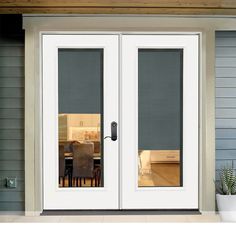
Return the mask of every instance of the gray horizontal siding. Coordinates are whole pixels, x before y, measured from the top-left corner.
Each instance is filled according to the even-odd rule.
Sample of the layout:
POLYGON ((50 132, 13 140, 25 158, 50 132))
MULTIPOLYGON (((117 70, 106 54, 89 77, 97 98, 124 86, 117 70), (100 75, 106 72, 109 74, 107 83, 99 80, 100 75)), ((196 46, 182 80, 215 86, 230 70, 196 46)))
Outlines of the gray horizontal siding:
POLYGON ((236 128, 236 120, 235 118, 227 119, 222 119, 216 118, 216 129, 226 128, 231 129, 232 129, 236 128))
POLYGON ((21 16, 17 16, 1 15, 0 18, 0 211, 24 211, 24 192, 25 188, 24 175, 24 40, 21 22, 21 16), (17 187, 13 189, 6 188, 6 177, 17 177, 17 187), (10 21, 11 27, 8 26, 10 21))
POLYGON ((215 114, 216 118, 216 180, 219 180, 220 169, 224 167, 232 167, 236 170, 236 32, 231 31, 227 32, 226 31, 222 32, 216 32, 216 66, 215 70, 216 74, 216 91, 215 89, 216 102, 215 106, 216 106, 215 114))
MULTIPOLYGON (((224 77, 229 78, 235 78, 236 76, 236 68, 234 67, 219 67, 221 68, 216 67, 216 77, 219 78, 217 77, 226 78, 224 77)), ((236 51, 235 52, 236 54, 236 51)))
POLYGON ((236 79, 234 78, 224 78, 218 77, 220 78, 216 78, 216 88, 232 88, 236 87, 236 79))
POLYGON ((0 175, 2 179, 4 179, 8 177, 16 177, 18 180, 23 181, 24 179, 24 170, 19 170, 21 171, 17 170, 0 170, 0 175))
MULTIPOLYGON (((2 108, 9 109, 7 110, 12 109, 16 109, 18 108, 22 110, 23 112, 24 104, 24 98, 0 98, 0 109, 2 108)), ((1 114, 1 110, 0 112, 1 114)))
POLYGON ((216 129, 216 140, 219 139, 236 139, 236 129, 218 128, 220 129, 216 129))
POLYGON ((11 67, 9 68, 14 67, 12 68, 17 67, 19 67, 20 68, 24 66, 24 57, 15 57, 5 56, 1 56, 0 59, 0 67, 11 67))
POLYGON ((5 56, 10 57, 8 56, 13 57, 23 57, 24 55, 24 48, 23 46, 7 45, 1 45, 0 48, 0 55, 1 57, 5 56))
POLYGON ((22 129, 16 130, 18 129, 2 129, 0 135, 0 140, 24 140, 24 132, 23 134, 22 129))
POLYGON ((1 77, 0 83, 0 87, 3 88, 19 88, 24 87, 24 78, 22 77, 1 77))
POLYGON ((11 102, 7 108, 3 102, 1 105, 1 98, 0 100, 0 119, 5 118, 19 119, 24 118, 24 112, 22 108, 23 108, 23 102, 20 101, 20 99, 16 99, 16 104, 14 104, 14 101, 11 101, 11 102))
POLYGON ((216 108, 236 108, 236 98, 217 98, 216 96, 216 108))
POLYGON ((0 66, 0 77, 23 77, 24 75, 24 67, 20 66, 0 66))
POLYGON ((15 202, 0 202, 0 207, 1 211, 11 211, 16 212, 20 211, 18 212, 24 211, 24 202, 17 201, 15 202))
POLYGON ((21 161, 11 160, 6 160, 4 161, 0 161, 0 172, 1 170, 8 171, 13 171, 11 170, 16 171, 14 170, 18 171, 21 171, 24 167, 24 161, 20 160, 21 161))
POLYGON ((22 88, 7 88, 3 87, 5 88, 0 88, 0 98, 23 98, 24 96, 24 88, 20 87, 22 88))
MULTIPOLYGON (((236 57, 232 58, 222 57, 216 58, 216 62, 215 60, 216 66, 218 68, 224 68, 235 67, 236 61, 236 57)), ((235 46, 236 48, 236 45, 235 46)))
POLYGON ((216 47, 216 57, 218 58, 223 57, 234 58, 236 54, 236 47, 216 47))
POLYGON ((226 97, 225 98, 229 97, 233 98, 236 97, 236 88, 216 88, 216 97, 218 98, 222 98, 226 97))
MULTIPOLYGON (((14 150, 10 149, 12 150, 0 150, 0 156, 2 161, 5 160, 15 160, 17 161, 24 160, 24 150, 14 150)), ((21 135, 23 135, 22 133, 21 135)))
POLYGON ((229 118, 236 117, 236 109, 226 108, 216 108, 215 113, 216 111, 216 116, 218 119, 221 118, 229 118))
POLYGON ((24 120, 22 119, 0 119, 0 130, 3 129, 23 129, 24 124, 24 120))

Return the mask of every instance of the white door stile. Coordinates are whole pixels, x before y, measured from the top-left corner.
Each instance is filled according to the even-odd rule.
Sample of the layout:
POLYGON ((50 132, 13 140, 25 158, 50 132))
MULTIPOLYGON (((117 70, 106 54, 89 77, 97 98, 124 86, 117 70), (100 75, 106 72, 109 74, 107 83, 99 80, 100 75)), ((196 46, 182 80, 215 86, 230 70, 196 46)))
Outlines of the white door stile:
POLYGON ((124 35, 122 38, 122 103, 121 120, 122 124, 121 135, 122 148, 121 152, 122 162, 122 209, 198 209, 198 35, 124 35), (174 49, 182 48, 184 52, 183 59, 183 187, 138 187, 138 48, 164 49, 169 48, 174 49))
POLYGON ((103 72, 104 71, 103 77, 104 103, 103 101, 104 119, 103 130, 104 136, 110 136, 110 125, 112 121, 118 121, 118 92, 116 88, 118 87, 118 35, 42 35, 43 49, 43 164, 44 210, 67 209, 118 209, 118 140, 114 142, 110 140, 104 140, 104 187, 82 188, 58 188, 58 100, 57 96, 58 64, 58 48, 70 48, 74 49, 79 48, 104 48, 103 72))

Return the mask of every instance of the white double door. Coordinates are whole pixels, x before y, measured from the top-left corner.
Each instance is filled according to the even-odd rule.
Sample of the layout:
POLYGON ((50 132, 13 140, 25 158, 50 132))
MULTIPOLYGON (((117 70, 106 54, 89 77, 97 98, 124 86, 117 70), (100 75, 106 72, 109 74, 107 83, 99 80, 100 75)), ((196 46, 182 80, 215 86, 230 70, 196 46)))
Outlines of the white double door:
POLYGON ((198 35, 57 35, 44 34, 42 38, 43 123, 43 204, 45 210, 58 209, 198 209, 198 35), (85 155, 89 161, 81 162, 85 155), (117 127, 113 127, 111 122, 116 122, 117 127))

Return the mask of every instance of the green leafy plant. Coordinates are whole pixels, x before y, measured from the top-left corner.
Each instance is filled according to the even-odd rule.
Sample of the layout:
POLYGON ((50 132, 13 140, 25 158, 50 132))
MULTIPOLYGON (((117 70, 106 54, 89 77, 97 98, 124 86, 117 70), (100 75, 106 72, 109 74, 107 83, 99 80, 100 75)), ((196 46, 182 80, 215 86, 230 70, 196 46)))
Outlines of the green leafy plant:
POLYGON ((236 194, 236 176, 233 169, 231 168, 222 168, 220 172, 220 183, 218 188, 218 192, 221 194, 226 195, 232 195, 236 194))

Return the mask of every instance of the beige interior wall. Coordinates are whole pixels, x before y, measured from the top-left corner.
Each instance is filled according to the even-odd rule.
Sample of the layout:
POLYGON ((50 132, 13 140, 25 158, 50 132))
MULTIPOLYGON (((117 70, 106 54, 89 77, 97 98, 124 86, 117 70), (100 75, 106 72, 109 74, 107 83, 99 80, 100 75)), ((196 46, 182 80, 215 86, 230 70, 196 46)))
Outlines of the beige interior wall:
POLYGON ((215 99, 215 69, 214 65, 215 55, 215 30, 236 30, 236 19, 228 18, 167 17, 155 16, 51 16, 38 16, 24 15, 23 26, 26 31, 25 44, 26 55, 25 76, 25 154, 25 182, 26 188, 25 192, 26 214, 31 215, 39 214, 43 209, 42 200, 42 119, 42 105, 41 100, 42 96, 40 66, 40 36, 42 32, 66 33, 89 32, 94 31, 103 33, 108 31, 116 33, 144 32, 154 33, 167 32, 176 33, 199 32, 201 37, 200 44, 200 68, 199 115, 199 151, 200 173, 199 188, 200 192, 199 201, 200 211, 204 212, 215 211, 215 189, 213 180, 215 176, 215 113, 214 109, 215 99))

